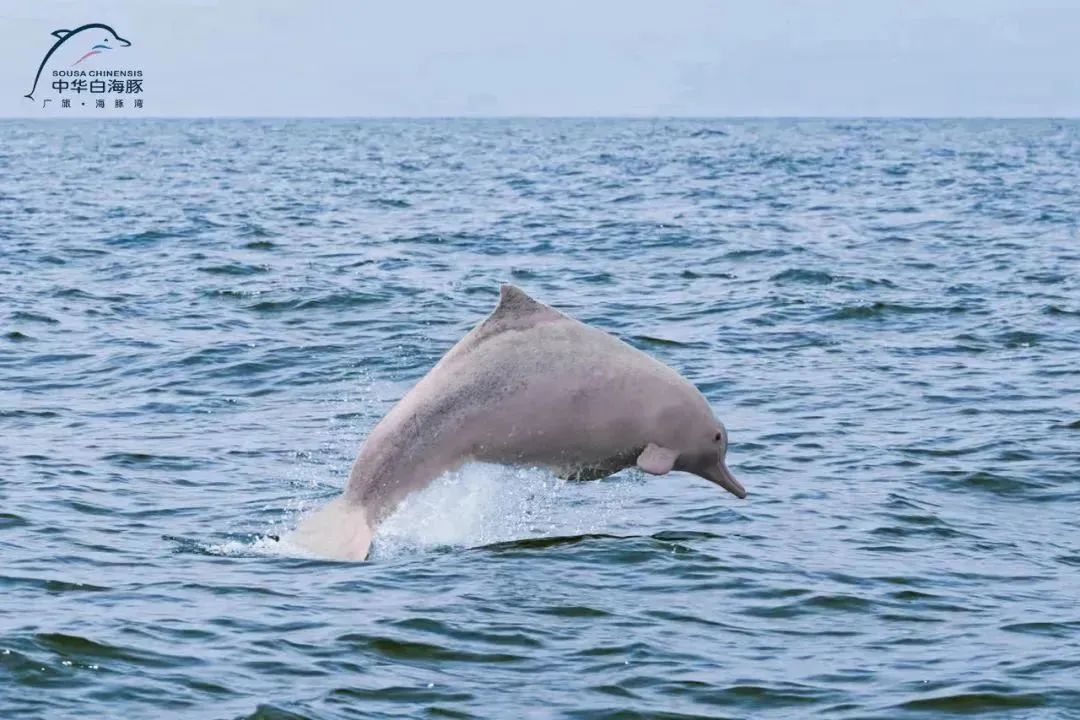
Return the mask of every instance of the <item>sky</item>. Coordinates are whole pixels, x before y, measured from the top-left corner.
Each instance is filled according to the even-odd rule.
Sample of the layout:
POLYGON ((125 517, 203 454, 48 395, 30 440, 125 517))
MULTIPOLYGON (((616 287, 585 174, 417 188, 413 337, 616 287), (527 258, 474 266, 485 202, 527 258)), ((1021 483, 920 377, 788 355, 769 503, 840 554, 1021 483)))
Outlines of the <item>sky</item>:
POLYGON ((224 0, 3 0, 0 15, 5 40, 0 49, 0 117, 112 116, 396 116, 1029 116, 1080 117, 1080 0, 379 0, 224 0), (72 37, 47 67, 33 101, 25 98, 41 60, 57 39, 49 33, 90 23, 106 23, 132 45, 99 52, 73 66, 87 37, 72 37), (78 94, 53 88, 53 70, 141 70, 141 91, 78 94), (71 108, 60 108, 63 98, 76 100, 71 108))

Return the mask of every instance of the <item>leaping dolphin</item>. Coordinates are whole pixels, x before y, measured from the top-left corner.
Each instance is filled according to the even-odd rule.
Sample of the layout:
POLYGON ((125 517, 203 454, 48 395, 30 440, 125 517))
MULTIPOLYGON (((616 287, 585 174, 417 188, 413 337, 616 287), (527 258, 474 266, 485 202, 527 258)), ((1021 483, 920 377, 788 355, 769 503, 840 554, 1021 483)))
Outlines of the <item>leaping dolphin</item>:
POLYGON ((84 39, 90 42, 87 46, 86 53, 77 60, 76 64, 92 55, 119 47, 128 47, 132 44, 127 40, 118 36, 110 26, 98 23, 91 23, 79 27, 74 30, 61 29, 53 31, 51 35, 57 37, 57 41, 45 55, 38 68, 31 91, 23 97, 32 99, 42 72, 51 57, 62 45, 75 38, 84 39))
POLYGON ((343 494, 302 521, 291 540, 317 555, 346 560, 365 560, 377 524, 391 514, 405 496, 429 485, 436 478, 470 460, 506 464, 548 467, 566 478, 596 479, 635 465, 647 473, 663 476, 674 469, 700 475, 742 499, 747 493, 725 466, 728 433, 698 389, 670 367, 605 332, 586 325, 535 300, 513 285, 503 284, 495 311, 458 342, 377 424, 359 451, 343 494))

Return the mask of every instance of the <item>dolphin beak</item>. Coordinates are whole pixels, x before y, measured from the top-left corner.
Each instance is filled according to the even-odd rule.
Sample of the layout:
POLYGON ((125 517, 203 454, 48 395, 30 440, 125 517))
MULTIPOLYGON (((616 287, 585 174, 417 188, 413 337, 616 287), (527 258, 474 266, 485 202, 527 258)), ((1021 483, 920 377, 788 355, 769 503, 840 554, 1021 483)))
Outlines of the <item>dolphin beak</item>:
POLYGON ((116 39, 120 42, 121 42, 123 47, 128 47, 132 44, 128 41, 116 35, 116 39))
POLYGON ((709 466, 702 475, 707 479, 741 499, 746 497, 747 493, 745 489, 740 482, 735 479, 726 466, 721 463, 715 465, 709 466))

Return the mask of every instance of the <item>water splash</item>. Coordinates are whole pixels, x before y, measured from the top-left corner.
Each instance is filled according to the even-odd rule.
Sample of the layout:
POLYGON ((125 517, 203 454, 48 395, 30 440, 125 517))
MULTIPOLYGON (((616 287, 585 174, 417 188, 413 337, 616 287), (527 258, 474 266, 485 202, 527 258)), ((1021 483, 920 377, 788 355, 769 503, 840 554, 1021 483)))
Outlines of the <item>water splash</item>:
POLYGON ((395 513, 380 525, 373 544, 371 560, 386 560, 439 549, 476 547, 520 539, 591 533, 609 529, 623 513, 630 502, 629 493, 633 485, 621 477, 590 483, 565 481, 540 468, 518 468, 476 463, 445 474, 424 490, 407 497, 395 513))
POLYGON ((321 559, 299 545, 292 542, 288 534, 267 533, 240 537, 234 537, 217 542, 212 542, 166 535, 162 538, 175 544, 176 552, 203 555, 240 558, 249 557, 265 557, 311 559, 321 559))
MULTIPOLYGON (((441 476, 426 489, 408 496, 398 509, 377 530, 369 559, 376 561, 397 560, 424 553, 484 546, 518 540, 602 533, 621 523, 633 501, 631 492, 636 485, 627 474, 598 482, 575 482, 563 480, 540 468, 517 468, 475 462, 441 476)), ((321 559, 310 551, 293 541, 293 532, 305 516, 322 508, 329 499, 296 501, 286 512, 285 526, 277 523, 256 535, 230 538, 220 542, 207 542, 170 538, 178 543, 181 551, 232 557, 273 557, 321 559)))

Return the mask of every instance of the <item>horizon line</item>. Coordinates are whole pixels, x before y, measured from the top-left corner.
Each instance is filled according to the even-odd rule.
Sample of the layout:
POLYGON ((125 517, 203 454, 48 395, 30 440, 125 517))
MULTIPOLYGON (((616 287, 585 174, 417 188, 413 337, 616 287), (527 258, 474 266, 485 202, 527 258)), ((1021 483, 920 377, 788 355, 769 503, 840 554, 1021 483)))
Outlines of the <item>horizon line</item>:
POLYGON ((1063 121, 1080 120, 1080 115, 876 115, 872 114, 858 115, 755 115, 751 114, 715 115, 664 115, 624 114, 512 115, 336 115, 183 115, 129 114, 106 116, 87 112, 67 117, 55 115, 1 115, 0 121, 15 120, 127 120, 135 119, 176 120, 431 120, 676 120, 680 121, 695 120, 831 120, 836 121, 849 120, 1040 120, 1063 121))

